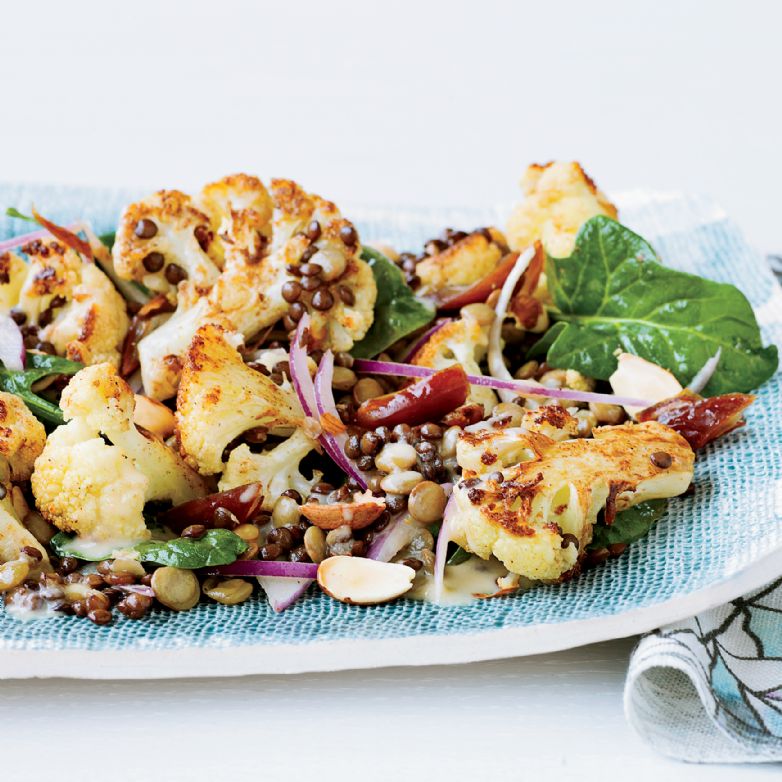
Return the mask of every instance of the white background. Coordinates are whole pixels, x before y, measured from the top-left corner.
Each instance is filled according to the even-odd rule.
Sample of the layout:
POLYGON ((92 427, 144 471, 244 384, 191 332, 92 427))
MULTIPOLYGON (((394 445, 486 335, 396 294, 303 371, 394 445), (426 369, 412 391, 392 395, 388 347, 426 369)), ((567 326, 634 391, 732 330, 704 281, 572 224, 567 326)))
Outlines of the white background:
MULTIPOLYGON (((475 2, 243 2, 228 0, 171 3, 135 2, 3 2, 0 26, 0 180, 187 187, 233 171, 291 177, 339 203, 492 204, 516 198, 518 178, 527 162, 578 158, 607 191, 644 187, 709 193, 717 197, 763 250, 782 250, 780 233, 782 5, 771 2, 475 2)), ((630 641, 531 659, 457 667, 291 677, 148 683, 21 682, 0 684, 0 776, 3 780, 104 778, 123 780, 279 779, 410 778, 532 779, 545 770, 560 779, 715 780, 779 775, 778 768, 694 768, 656 758, 628 728, 621 713, 621 692, 630 641)))

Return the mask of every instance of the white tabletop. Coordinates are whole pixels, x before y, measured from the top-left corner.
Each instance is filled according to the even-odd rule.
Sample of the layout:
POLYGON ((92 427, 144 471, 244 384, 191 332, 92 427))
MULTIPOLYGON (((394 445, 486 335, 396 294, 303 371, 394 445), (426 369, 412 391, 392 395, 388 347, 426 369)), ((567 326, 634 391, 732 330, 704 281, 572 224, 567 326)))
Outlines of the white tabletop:
MULTIPOLYGON (((235 170, 293 178, 339 203, 492 204, 516 198, 518 178, 527 162, 579 158, 604 189, 616 191, 637 187, 705 192, 719 199, 763 250, 782 250, 779 231, 782 109, 778 86, 782 6, 773 2, 585 2, 533 3, 402 0, 393 3, 193 1, 5 3, 2 13, 0 179, 186 188, 235 170)), ((424 778, 535 779, 537 771, 554 771, 559 779, 603 780, 610 769, 631 780, 719 780, 779 775, 779 767, 691 767, 654 756, 623 720, 621 693, 631 641, 618 641, 549 656, 455 667, 194 681, 108 683, 54 680, 0 683, 0 778, 149 780, 264 779, 424 778)))

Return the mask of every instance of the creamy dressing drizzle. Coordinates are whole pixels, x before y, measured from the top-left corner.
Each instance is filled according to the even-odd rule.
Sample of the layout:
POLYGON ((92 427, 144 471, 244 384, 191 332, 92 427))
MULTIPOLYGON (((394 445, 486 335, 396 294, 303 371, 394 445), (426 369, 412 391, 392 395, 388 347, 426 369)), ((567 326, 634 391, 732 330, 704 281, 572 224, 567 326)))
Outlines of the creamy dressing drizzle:
MULTIPOLYGON (((459 565, 445 567, 445 572, 441 605, 462 605, 475 601, 474 593, 486 593, 491 594, 499 590, 495 579, 505 576, 508 571, 500 562, 493 557, 488 561, 472 555, 470 559, 459 565)), ((432 602, 434 598, 434 582, 431 576, 427 575, 417 578, 412 589, 404 595, 407 598, 432 602)))

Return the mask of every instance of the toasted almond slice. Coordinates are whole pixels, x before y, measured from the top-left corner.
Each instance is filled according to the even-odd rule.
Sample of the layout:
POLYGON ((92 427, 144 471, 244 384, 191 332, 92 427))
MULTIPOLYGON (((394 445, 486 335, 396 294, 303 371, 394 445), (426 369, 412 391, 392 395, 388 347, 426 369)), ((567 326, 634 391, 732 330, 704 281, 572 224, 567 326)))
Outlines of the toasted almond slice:
POLYGON ((410 589, 416 572, 406 565, 382 562, 364 558, 344 556, 336 556, 323 560, 318 569, 317 580, 323 591, 335 599, 348 604, 365 605, 384 603, 398 598, 410 589))
POLYGON ((168 438, 175 431, 176 420, 174 414, 167 406, 140 394, 135 394, 134 423, 150 431, 164 439, 168 438))
POLYGON ((355 530, 365 528, 379 517, 385 509, 385 503, 383 499, 373 497, 370 492, 363 494, 354 494, 354 503, 336 503, 328 504, 306 503, 300 507, 301 513, 313 524, 325 530, 332 530, 344 525, 348 526, 355 530))
MULTIPOLYGON (((609 381, 614 392, 619 396, 625 396, 648 400, 652 404, 678 395, 682 390, 682 386, 669 371, 640 357, 626 353, 619 353, 617 370, 610 376, 609 381)), ((629 415, 634 416, 643 408, 626 406, 625 409, 629 415)))

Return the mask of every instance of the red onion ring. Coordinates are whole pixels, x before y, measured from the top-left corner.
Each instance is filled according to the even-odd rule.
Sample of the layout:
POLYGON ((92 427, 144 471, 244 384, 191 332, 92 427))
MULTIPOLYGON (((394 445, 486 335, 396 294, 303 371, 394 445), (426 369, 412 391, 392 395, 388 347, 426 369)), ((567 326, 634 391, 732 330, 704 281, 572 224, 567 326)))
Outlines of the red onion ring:
POLYGON ((212 575, 246 577, 270 577, 292 579, 314 579, 317 575, 318 565, 314 563, 284 561, 238 560, 230 564, 206 568, 199 571, 202 575, 212 575))
POLYGON ((0 359, 7 370, 20 371, 24 369, 26 355, 23 336, 16 322, 8 314, 0 314, 0 359))

